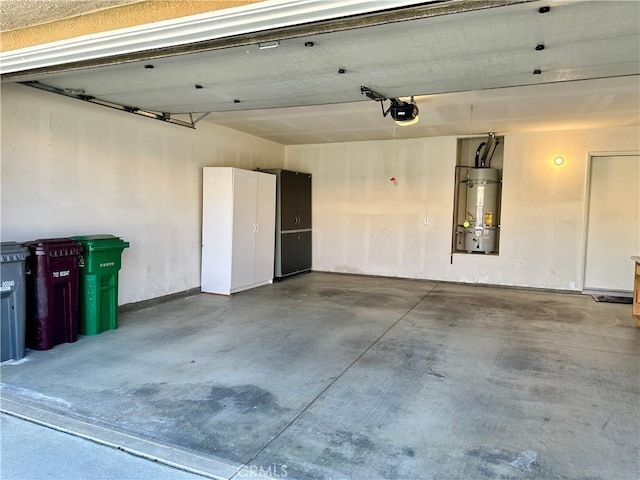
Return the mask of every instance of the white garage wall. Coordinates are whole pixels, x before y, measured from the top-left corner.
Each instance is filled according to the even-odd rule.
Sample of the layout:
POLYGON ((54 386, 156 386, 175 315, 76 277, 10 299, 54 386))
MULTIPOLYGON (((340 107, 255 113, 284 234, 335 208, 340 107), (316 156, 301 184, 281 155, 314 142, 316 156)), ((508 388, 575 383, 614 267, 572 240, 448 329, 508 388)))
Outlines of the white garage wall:
POLYGON ((456 138, 449 137, 369 142, 292 146, 286 148, 286 168, 313 173, 313 266, 315 270, 558 289, 581 290, 582 275, 586 172, 589 152, 616 151, 637 151, 640 147, 640 136, 636 127, 594 130, 505 134, 500 255, 450 255, 456 149, 456 138), (553 166, 552 159, 559 155, 563 155, 567 162, 561 167, 553 166))
POLYGON ((119 304, 144 300, 196 287, 200 284, 201 166, 223 165, 247 168, 284 166, 313 173, 314 243, 314 270, 562 289, 581 289, 586 175, 589 152, 639 151, 640 137, 636 127, 573 131, 505 134, 502 227, 500 256, 454 254, 452 263, 450 252, 456 137, 447 137, 406 140, 294 146, 287 147, 203 122, 194 130, 156 122, 17 85, 4 84, 2 90, 1 241, 25 241, 41 238, 112 232, 133 244, 123 253, 119 304), (564 167, 554 167, 550 161, 559 154, 567 158, 564 167))
POLYGON ((455 157, 450 155, 456 148, 456 138, 436 138, 415 140, 366 142, 286 147, 286 167, 312 173, 313 266, 316 270, 423 278, 430 278, 430 272, 441 268, 433 251, 448 251, 450 247, 450 232, 442 225, 450 225, 453 200, 453 180, 455 157), (429 217, 429 225, 424 225, 424 217, 429 217), (392 176, 396 178, 396 182, 389 181, 392 176))
POLYGON ((195 130, 146 119, 18 85, 4 84, 1 88, 2 101, 1 160, 1 241, 26 241, 43 238, 104 233, 118 235, 132 244, 123 254, 123 267, 120 273, 119 304, 131 303, 186 290, 200 285, 201 206, 202 167, 220 165, 246 168, 283 166, 284 146, 232 130, 201 122, 195 130))

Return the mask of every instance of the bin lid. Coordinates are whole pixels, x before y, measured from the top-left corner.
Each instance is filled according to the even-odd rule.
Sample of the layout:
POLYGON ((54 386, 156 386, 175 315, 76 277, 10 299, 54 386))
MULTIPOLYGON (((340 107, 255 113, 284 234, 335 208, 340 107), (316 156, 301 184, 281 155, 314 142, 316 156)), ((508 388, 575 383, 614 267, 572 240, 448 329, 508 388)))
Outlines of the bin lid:
POLYGON ((29 254, 28 247, 16 242, 2 242, 0 245, 0 258, 2 263, 7 262, 12 262, 21 261, 25 259, 29 254))
POLYGON ((125 242, 121 238, 108 234, 94 234, 96 235, 76 236, 73 237, 74 240, 81 243, 86 251, 95 251, 113 249, 123 249, 129 247, 129 242, 125 242))
POLYGON ((41 239, 25 243, 29 248, 32 255, 48 255, 52 257, 79 255, 82 253, 82 245, 71 238, 65 238, 41 239))

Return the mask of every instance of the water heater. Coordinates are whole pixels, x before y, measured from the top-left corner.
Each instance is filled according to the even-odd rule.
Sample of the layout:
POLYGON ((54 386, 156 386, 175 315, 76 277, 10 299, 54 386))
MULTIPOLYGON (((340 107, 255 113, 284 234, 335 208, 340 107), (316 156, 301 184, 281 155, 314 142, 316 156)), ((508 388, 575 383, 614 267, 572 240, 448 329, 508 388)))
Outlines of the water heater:
POLYGON ((465 236, 464 249, 470 253, 492 253, 497 251, 496 238, 497 238, 499 185, 500 181, 499 170, 490 168, 469 168, 468 173, 466 202, 465 236))

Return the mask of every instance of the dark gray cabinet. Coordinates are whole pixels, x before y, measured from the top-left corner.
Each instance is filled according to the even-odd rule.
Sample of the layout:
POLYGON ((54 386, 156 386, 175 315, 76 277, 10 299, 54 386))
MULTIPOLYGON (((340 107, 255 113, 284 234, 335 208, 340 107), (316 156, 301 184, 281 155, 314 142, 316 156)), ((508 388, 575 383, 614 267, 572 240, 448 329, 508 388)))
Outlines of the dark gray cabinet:
POLYGON ((280 238, 281 244, 280 271, 281 275, 274 276, 283 276, 311 269, 311 230, 298 232, 288 233, 282 233, 280 238))
POLYGON ((280 278, 300 272, 309 271, 312 265, 312 237, 311 184, 312 178, 311 174, 279 169, 267 169, 262 171, 276 175, 276 231, 274 277, 280 278))
POLYGON ((311 175, 285 170, 281 170, 280 176, 281 216, 281 228, 283 232, 292 230, 311 229, 311 175))

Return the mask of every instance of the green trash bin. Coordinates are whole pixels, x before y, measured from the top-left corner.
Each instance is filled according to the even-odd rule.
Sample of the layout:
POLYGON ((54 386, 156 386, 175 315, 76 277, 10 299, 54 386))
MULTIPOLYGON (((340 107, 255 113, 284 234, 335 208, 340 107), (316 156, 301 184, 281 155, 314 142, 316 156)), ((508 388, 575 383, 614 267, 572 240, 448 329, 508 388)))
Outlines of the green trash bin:
POLYGON ((117 319, 118 299, 118 273, 121 267, 121 255, 124 249, 129 247, 129 243, 112 235, 90 235, 86 236, 74 236, 74 240, 82 244, 84 251, 80 259, 79 324, 79 333, 83 335, 95 335, 107 330, 117 329, 118 325, 117 319))

